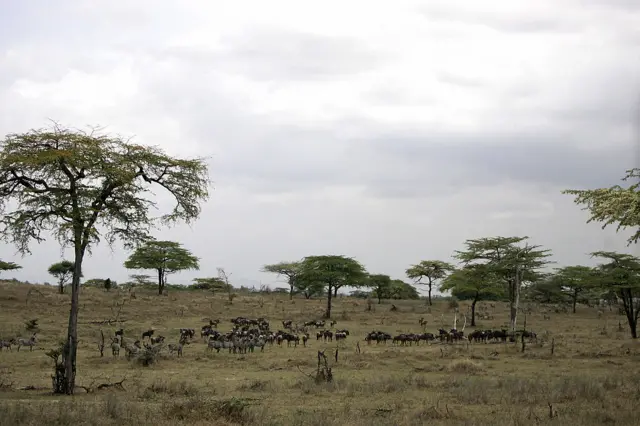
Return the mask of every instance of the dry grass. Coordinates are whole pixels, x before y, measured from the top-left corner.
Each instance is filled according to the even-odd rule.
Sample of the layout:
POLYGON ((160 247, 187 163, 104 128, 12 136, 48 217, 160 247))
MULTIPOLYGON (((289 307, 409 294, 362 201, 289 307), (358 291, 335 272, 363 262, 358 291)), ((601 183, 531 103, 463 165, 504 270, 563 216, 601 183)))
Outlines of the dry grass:
MULTIPOLYGON (((28 292, 34 287, 15 283, 0 283, 0 338, 29 337, 23 322, 33 318, 39 318, 39 342, 34 351, 0 351, 0 425, 253 425, 506 425, 553 424, 569 421, 575 426, 611 424, 640 425, 637 406, 640 401, 640 347, 617 327, 621 317, 607 310, 599 320, 596 308, 580 307, 578 314, 551 313, 551 320, 544 320, 541 307, 527 318, 528 327, 539 334, 538 342, 529 344, 524 355, 517 344, 474 344, 401 346, 366 344, 363 339, 367 331, 382 330, 394 334, 419 331, 418 318, 425 317, 432 332, 438 329, 442 313, 451 322, 453 314, 446 302, 438 302, 428 314, 424 301, 394 301, 400 312, 390 312, 390 305, 375 305, 373 312, 366 312, 366 301, 340 297, 333 306, 338 328, 348 328, 352 334, 340 344, 339 361, 333 365, 334 383, 317 385, 305 373, 314 372, 317 350, 329 349, 332 354, 338 344, 310 340, 308 347, 267 346, 264 353, 237 355, 226 353, 208 353, 200 340, 185 347, 183 359, 165 354, 151 367, 142 367, 121 357, 113 360, 108 349, 102 359, 96 349, 100 328, 109 336, 119 327, 93 325, 88 322, 112 318, 115 304, 127 299, 121 313, 125 335, 136 337, 151 326, 174 343, 181 327, 199 328, 204 317, 221 318, 223 331, 230 327, 229 319, 236 316, 265 316, 276 330, 284 318, 299 321, 319 318, 325 305, 323 300, 289 299, 280 295, 240 295, 228 306, 224 295, 214 296, 207 293, 173 292, 167 297, 141 292, 131 301, 125 294, 83 288, 81 299, 78 381, 82 386, 125 379, 124 390, 80 392, 73 398, 50 395, 51 360, 44 353, 65 336, 69 296, 56 294, 54 288, 38 287, 40 292, 28 292), (550 354, 551 339, 555 341, 555 354, 550 354), (361 353, 356 353, 356 341, 360 342, 361 353), (41 390, 18 390, 30 386, 41 390)), ((479 320, 481 328, 502 327, 507 320, 507 307, 497 303, 489 312, 496 320, 479 320)))

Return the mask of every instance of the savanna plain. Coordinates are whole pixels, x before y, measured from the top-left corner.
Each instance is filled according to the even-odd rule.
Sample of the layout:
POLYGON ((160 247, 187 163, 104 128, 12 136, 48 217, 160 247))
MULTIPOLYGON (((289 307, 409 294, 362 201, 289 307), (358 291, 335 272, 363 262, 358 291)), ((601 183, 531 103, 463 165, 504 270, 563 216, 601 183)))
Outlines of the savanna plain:
MULTIPOLYGON (((0 425, 317 425, 506 425, 561 424, 570 421, 572 425, 640 425, 640 346, 630 338, 626 321, 617 308, 578 306, 576 313, 550 305, 525 303, 518 322, 521 329, 526 314, 526 329, 536 332, 538 338, 515 343, 433 342, 408 345, 366 343, 365 336, 373 330, 391 334, 432 332, 453 327, 454 309, 448 301, 436 300, 430 308, 424 300, 372 302, 349 297, 337 297, 333 306, 334 329, 347 329, 350 335, 340 342, 317 340, 313 326, 307 345, 267 344, 264 350, 245 354, 209 351, 199 332, 208 319, 220 319, 219 331, 230 331, 232 317, 267 318, 273 331, 283 329, 282 320, 292 320, 294 324, 321 318, 326 306, 326 299, 307 299, 278 294, 239 294, 230 304, 226 295, 202 291, 173 291, 159 297, 154 290, 136 291, 135 299, 119 289, 82 288, 80 296, 78 369, 77 384, 89 389, 70 397, 51 395, 53 360, 46 353, 65 339, 70 295, 56 293, 56 288, 0 281, 0 339, 31 337, 24 324, 32 319, 39 319, 36 346, 0 351, 0 425), (110 338, 118 328, 123 328, 125 337, 138 338, 151 327, 169 343, 178 343, 181 328, 195 328, 196 336, 179 357, 164 350, 149 367, 110 352, 110 338), (314 381, 319 351, 325 351, 334 377, 332 383, 314 381), (103 357, 98 350, 101 330, 107 342, 103 357), (100 389, 102 383, 121 384, 100 389), (422 317, 428 322, 424 328, 419 322, 422 317), (117 317, 118 322, 99 323, 117 317)), ((476 329, 505 329, 509 318, 507 305, 499 302, 479 302, 476 328, 466 323, 465 335, 476 329)), ((460 301, 457 318, 459 330, 469 304, 460 301)))

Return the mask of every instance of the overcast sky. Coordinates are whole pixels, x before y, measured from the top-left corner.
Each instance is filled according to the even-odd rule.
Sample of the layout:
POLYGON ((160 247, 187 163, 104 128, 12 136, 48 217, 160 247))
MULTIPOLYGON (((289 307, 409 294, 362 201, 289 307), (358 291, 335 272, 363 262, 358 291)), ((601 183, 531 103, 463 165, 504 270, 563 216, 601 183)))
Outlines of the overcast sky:
MULTIPOLYGON (((210 156, 210 175, 216 187, 199 220, 192 228, 184 226, 161 232, 160 238, 179 241, 201 258, 201 271, 176 275, 169 281, 187 283, 192 277, 214 275, 218 266, 228 269, 235 284, 275 283, 275 276, 260 273, 261 265, 316 254, 342 254, 358 258, 370 271, 404 279, 404 269, 423 259, 446 259, 470 237, 530 235, 531 242, 552 249, 559 265, 592 263, 587 253, 600 249, 638 252, 626 246, 626 235, 585 223, 587 216, 561 189, 602 187, 619 183, 626 169, 638 165, 640 82, 640 2, 635 0, 393 1, 176 1, 36 0, 3 2, 0 8, 0 135, 45 126, 50 118, 69 126, 105 125, 108 131, 134 137, 136 142, 159 145, 175 156, 210 156)), ((16 257, 14 247, 0 246, 0 258, 19 262, 25 269, 4 275, 32 281, 50 280, 45 269, 62 255, 54 239, 33 248, 33 257, 16 257)), ((128 253, 102 245, 85 262, 86 278, 99 277, 125 281, 129 273, 121 266, 128 253)))

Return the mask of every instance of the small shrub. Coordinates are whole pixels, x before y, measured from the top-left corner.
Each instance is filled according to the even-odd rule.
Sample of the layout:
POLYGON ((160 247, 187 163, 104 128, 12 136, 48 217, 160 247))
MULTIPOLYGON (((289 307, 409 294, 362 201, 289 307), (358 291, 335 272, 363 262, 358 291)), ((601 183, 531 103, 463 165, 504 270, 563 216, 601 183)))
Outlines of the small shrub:
POLYGON ((450 372, 456 373, 475 374, 479 373, 484 371, 484 367, 478 363, 475 362, 469 359, 460 359, 451 362, 446 369, 450 372))

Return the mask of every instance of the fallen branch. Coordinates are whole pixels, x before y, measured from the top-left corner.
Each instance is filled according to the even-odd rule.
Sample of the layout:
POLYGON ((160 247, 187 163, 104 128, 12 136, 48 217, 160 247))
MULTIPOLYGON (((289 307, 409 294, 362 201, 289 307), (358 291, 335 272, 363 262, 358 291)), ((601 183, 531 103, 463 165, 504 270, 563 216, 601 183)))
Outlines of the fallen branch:
POLYGON ((101 390, 105 389, 114 388, 120 390, 125 391, 123 383, 126 379, 126 377, 121 380, 122 381, 111 383, 103 383, 98 385, 94 387, 93 382, 90 386, 76 385, 77 388, 84 389, 88 393, 92 393, 96 390, 101 390))

